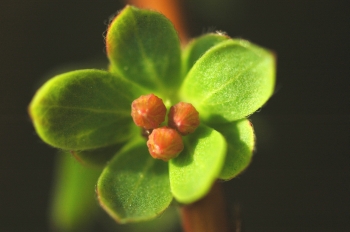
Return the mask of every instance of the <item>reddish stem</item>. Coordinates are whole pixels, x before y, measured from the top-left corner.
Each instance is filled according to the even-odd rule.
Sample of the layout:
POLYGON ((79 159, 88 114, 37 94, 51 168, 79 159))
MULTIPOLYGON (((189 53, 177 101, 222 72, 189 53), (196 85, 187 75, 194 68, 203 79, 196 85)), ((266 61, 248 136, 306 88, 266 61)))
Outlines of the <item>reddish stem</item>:
MULTIPOLYGON (((224 200, 222 187, 220 183, 216 182, 213 186, 208 195, 202 199, 192 204, 181 207, 181 215, 184 232, 229 232, 230 230, 227 218, 226 205, 224 200)), ((165 1, 161 0, 125 0, 130 4, 143 8, 153 9, 159 11, 172 21, 183 45, 188 41, 188 34, 184 22, 184 17, 181 13, 179 0, 169 0, 165 1)))
POLYGON ((171 20, 174 25, 174 26, 177 31, 181 41, 183 45, 184 44, 188 41, 187 33, 188 35, 187 30, 184 23, 184 17, 182 13, 181 12, 181 5, 179 0, 126 0, 129 4, 142 8, 151 9, 155 10, 163 14, 169 19, 171 20))
POLYGON ((229 225, 227 220, 226 205, 224 200, 222 187, 221 183, 217 182, 213 186, 211 190, 207 196, 200 200, 192 204, 181 207, 181 215, 184 232, 214 232, 218 231, 222 232, 226 232, 230 231, 229 225))

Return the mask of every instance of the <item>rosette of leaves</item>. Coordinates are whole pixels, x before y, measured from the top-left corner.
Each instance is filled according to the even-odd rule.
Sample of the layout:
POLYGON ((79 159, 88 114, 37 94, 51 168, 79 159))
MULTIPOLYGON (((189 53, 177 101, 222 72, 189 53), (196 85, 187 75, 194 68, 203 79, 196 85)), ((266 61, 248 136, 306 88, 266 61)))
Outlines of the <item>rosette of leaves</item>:
POLYGON ((166 209, 174 199, 183 204, 193 203, 205 196, 216 179, 229 180, 236 176, 248 166, 251 160, 255 140, 252 126, 246 117, 253 113, 264 104, 273 93, 275 78, 275 58, 271 52, 258 46, 241 39, 234 39, 222 34, 206 34, 191 41, 188 45, 181 49, 178 36, 171 22, 160 13, 126 6, 109 25, 106 37, 107 53, 110 63, 108 70, 98 70, 94 69, 73 71, 56 76, 45 83, 37 92, 29 106, 29 112, 38 135, 48 144, 59 149, 69 151, 84 164, 102 167, 102 173, 98 178, 96 190, 100 205, 114 218, 120 223, 135 222, 154 218, 166 209), (151 93, 161 97, 168 108, 180 101, 192 103, 199 112, 201 124, 193 134, 183 137, 185 147, 178 157, 167 162, 153 159, 148 153, 146 142, 139 127, 135 126, 130 115, 132 101, 140 96, 151 93))

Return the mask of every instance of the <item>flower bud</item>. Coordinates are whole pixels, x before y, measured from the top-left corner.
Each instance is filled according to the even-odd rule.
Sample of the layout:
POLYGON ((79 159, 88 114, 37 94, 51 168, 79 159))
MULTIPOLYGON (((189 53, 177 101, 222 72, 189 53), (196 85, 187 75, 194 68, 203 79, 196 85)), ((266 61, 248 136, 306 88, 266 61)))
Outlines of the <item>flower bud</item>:
POLYGON ((160 128, 154 129, 148 139, 147 144, 149 151, 152 157, 158 159, 162 159, 163 161, 167 161, 178 156, 178 154, 182 151, 184 147, 183 143, 182 138, 177 131, 171 128, 167 127, 162 127, 160 128))
POLYGON ((165 119, 166 112, 166 108, 162 100, 153 94, 148 94, 150 95, 145 95, 141 96, 132 102, 131 113, 134 123, 138 126, 148 130, 149 129, 153 129, 158 127, 165 119))
POLYGON ((199 114, 198 112, 192 104, 183 102, 179 102, 179 103, 171 107, 168 116, 168 123, 169 127, 176 129, 180 134, 185 135, 194 132, 199 125, 200 123, 199 118, 199 114))

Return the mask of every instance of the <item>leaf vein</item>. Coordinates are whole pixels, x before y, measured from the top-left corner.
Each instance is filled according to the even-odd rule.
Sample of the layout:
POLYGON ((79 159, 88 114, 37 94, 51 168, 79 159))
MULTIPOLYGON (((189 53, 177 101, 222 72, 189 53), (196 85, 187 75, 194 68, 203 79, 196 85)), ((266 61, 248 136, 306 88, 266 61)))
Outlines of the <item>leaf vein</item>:
MULTIPOLYGON (((253 62, 252 64, 248 66, 234 77, 230 78, 227 82, 223 84, 219 87, 211 92, 204 98, 202 99, 201 104, 203 104, 210 99, 213 95, 226 87, 230 84, 235 81, 244 73, 256 65, 258 65, 258 64, 253 62)), ((235 100, 236 99, 231 99, 231 101, 235 100)))
POLYGON ((131 192, 132 192, 129 196, 127 200, 126 199, 127 204, 125 205, 129 206, 131 201, 132 201, 134 197, 137 192, 137 190, 142 183, 145 177, 144 172, 145 173, 153 166, 154 162, 154 159, 150 158, 148 158, 148 160, 146 164, 143 169, 143 170, 140 171, 140 173, 143 173, 143 174, 135 184, 131 192))

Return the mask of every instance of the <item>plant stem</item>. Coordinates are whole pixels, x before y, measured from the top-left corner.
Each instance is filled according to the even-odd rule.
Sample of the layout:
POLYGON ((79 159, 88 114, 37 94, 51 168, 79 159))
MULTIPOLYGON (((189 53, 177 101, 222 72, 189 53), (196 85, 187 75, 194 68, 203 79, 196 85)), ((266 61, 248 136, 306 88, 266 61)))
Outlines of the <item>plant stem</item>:
POLYGON ((202 199, 192 204, 181 207, 181 215, 183 227, 184 232, 226 232, 230 231, 230 229, 227 217, 226 206, 223 195, 222 185, 217 181, 213 186, 210 192, 202 199))
POLYGON ((163 14, 169 19, 171 20, 174 25, 174 26, 177 31, 180 38, 182 44, 186 44, 188 40, 187 33, 188 35, 184 22, 185 21, 184 16, 181 12, 181 5, 179 0, 169 0, 165 1, 161 0, 126 0, 128 3, 136 6, 141 8, 145 8, 152 9, 158 11, 163 14))
MULTIPOLYGON (((226 205, 224 200, 222 186, 220 182, 216 182, 209 193, 202 199, 194 203, 187 205, 181 207, 181 215, 184 232, 229 232, 230 229, 227 217, 227 212, 226 205)), ((157 0, 125 0, 130 4, 134 5, 141 8, 147 8, 156 10, 160 12, 170 19, 178 33, 182 44, 186 44, 188 40, 188 34, 184 22, 185 21, 184 16, 181 12, 180 1, 178 0, 169 0, 165 1, 157 0)))

